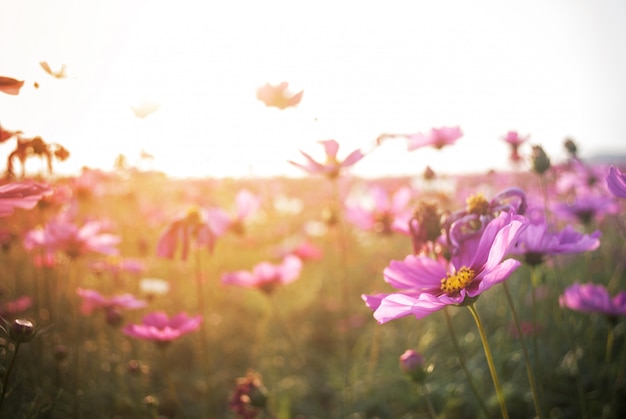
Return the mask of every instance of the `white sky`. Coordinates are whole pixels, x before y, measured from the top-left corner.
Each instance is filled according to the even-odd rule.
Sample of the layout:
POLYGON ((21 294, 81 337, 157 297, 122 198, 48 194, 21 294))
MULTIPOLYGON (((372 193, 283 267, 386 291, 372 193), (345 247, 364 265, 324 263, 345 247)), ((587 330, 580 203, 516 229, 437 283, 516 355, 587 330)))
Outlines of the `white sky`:
MULTIPOLYGON (((314 141, 333 138, 341 144, 340 157, 358 147, 368 146, 381 132, 418 132, 445 125, 459 125, 465 134, 455 146, 438 151, 421 149, 408 153, 403 142, 388 143, 357 164, 352 172, 363 175, 420 174, 427 164, 439 172, 479 171, 507 167, 507 148, 500 138, 510 129, 531 135, 532 144, 541 144, 554 159, 565 157, 562 145, 565 136, 574 137, 583 156, 601 152, 626 153, 626 2, 621 0, 431 1, 342 2, 336 1, 231 1, 217 2, 113 0, 102 1, 0 0, 0 75, 27 80, 19 96, 0 95, 0 122, 6 130, 23 130, 27 136, 41 135, 46 141, 62 143, 72 153, 69 161, 55 164, 60 171, 73 171, 84 165, 109 169, 120 152, 135 164, 142 148, 156 157, 151 167, 179 176, 212 176, 258 174, 301 174, 285 160, 301 160, 298 148, 320 157, 321 147, 314 141), (257 86, 288 80, 294 91, 305 90, 299 107, 282 111, 266 107, 254 97, 257 86), (144 119, 136 119, 129 107, 145 100, 159 101, 161 109, 144 119), (68 79, 57 80, 46 74, 37 63, 47 60, 53 69, 67 64, 68 79)), ((0 159, 12 148, 12 143, 0 145, 0 159)))

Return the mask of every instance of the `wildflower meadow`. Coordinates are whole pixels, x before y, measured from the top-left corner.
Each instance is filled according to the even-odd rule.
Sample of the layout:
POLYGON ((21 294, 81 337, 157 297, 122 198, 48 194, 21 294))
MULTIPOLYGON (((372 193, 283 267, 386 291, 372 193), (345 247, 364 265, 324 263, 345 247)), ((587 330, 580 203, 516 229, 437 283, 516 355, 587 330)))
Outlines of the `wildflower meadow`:
MULTIPOLYGON (((340 139, 322 139, 315 145, 325 156, 322 160, 296 149, 286 164, 301 169, 303 177, 177 179, 162 173, 130 166, 121 157, 114 171, 86 167, 77 175, 59 175, 54 169, 71 156, 71 150, 38 137, 26 139, 19 129, 2 120, 0 142, 11 149, 0 189, 0 418, 320 418, 622 418, 626 412, 626 271, 626 167, 591 163, 580 157, 574 140, 564 141, 565 160, 552 159, 532 137, 512 130, 497 140, 509 144, 510 170, 454 175, 427 170, 402 177, 369 179, 352 176, 350 170, 388 141, 405 142, 407 154, 433 147, 443 153, 463 138, 462 126, 443 126, 416 133, 385 133, 356 151, 342 147, 340 139), (36 158, 46 162, 38 173, 24 171, 25 162, 36 158)), ((290 93, 285 83, 260 87, 257 100, 279 112, 298 105, 304 92, 290 93)), ((24 81, 0 76, 0 93, 17 96, 24 81)))

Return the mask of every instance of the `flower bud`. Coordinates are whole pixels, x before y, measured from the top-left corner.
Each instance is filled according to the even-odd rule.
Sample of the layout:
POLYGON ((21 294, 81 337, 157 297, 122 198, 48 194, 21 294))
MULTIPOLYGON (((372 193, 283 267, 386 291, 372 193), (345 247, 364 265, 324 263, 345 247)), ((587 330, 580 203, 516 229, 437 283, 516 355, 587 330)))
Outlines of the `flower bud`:
POLYGON ((550 169, 551 165, 549 158, 541 146, 532 146, 532 168, 534 172, 540 175, 544 174, 544 173, 550 169))
POLYGON ((19 343, 28 342, 36 336, 37 332, 35 324, 28 320, 19 318, 14 320, 10 323, 9 330, 9 335, 15 343, 19 343))
POLYGON ((426 372, 424 366, 424 359, 422 355, 416 351, 412 349, 408 349, 400 356, 399 360, 402 371, 408 374, 413 381, 418 383, 423 381, 426 376, 426 372))

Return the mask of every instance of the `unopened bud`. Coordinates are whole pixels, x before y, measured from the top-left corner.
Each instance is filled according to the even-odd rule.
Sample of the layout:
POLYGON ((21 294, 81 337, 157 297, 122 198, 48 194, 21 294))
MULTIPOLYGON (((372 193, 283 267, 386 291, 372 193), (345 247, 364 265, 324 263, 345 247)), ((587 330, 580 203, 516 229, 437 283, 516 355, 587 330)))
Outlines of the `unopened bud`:
POLYGON ((551 165, 549 158, 541 146, 532 146, 532 168, 534 172, 540 175, 544 174, 546 172, 550 169, 551 165))
POLYGON ((424 366, 424 359, 422 355, 416 351, 412 349, 408 349, 399 357, 400 365, 402 371, 409 375, 412 380, 416 382, 422 382, 426 376, 426 372, 424 366))
POLYGON ((36 336, 36 327, 34 323, 28 320, 24 319, 16 319, 11 322, 9 330, 9 334, 15 343, 19 343, 28 342, 36 336))

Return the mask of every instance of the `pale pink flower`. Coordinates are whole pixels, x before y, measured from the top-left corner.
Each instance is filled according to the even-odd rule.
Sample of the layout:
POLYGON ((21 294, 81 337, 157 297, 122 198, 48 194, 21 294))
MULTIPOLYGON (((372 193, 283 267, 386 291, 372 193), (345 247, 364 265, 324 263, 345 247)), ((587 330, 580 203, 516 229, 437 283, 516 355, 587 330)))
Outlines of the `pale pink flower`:
POLYGON ((303 265, 301 259, 293 255, 287 255, 280 264, 276 265, 268 262, 262 262, 253 267, 253 271, 247 271, 243 270, 224 274, 222 276, 222 284, 235 285, 250 288, 257 288, 266 293, 271 293, 280 285, 284 285, 292 282, 298 279, 303 265))
POLYGON ((258 89, 256 95, 258 100, 262 101, 267 107, 274 107, 283 110, 289 107, 296 107, 300 102, 303 95, 303 90, 297 93, 292 95, 287 91, 288 86, 288 82, 282 82, 277 85, 273 86, 268 83, 258 89))
POLYGON ((369 202, 363 202, 359 204, 350 204, 346 205, 346 219, 358 227, 364 230, 370 230, 378 233, 389 234, 393 232, 398 232, 404 234, 409 234, 409 221, 413 215, 409 204, 412 197, 412 193, 410 187, 401 187, 392 194, 388 193, 383 187, 376 185, 369 188, 366 198, 369 198, 369 202))
POLYGON ((123 328, 123 333, 131 337, 155 342, 162 345, 165 345, 175 340, 188 333, 198 330, 202 322, 202 316, 197 316, 191 317, 186 313, 182 312, 171 317, 171 318, 163 311, 156 311, 144 316, 142 324, 130 324, 123 328))
POLYGON ((6 184, 0 186, 0 217, 5 217, 11 215, 15 208, 30 209, 34 208, 39 200, 48 195, 53 193, 52 188, 45 184, 32 181, 23 181, 6 184))
POLYGON ((110 297, 105 297, 95 290, 89 289, 77 288, 76 293, 82 298, 82 302, 80 308, 81 313, 85 315, 90 315, 96 310, 102 309, 106 314, 108 322, 112 324, 117 325, 121 319, 119 312, 120 309, 126 309, 131 310, 145 307, 147 303, 144 301, 136 299, 133 295, 129 293, 117 295, 110 297))
POLYGON ((300 150, 301 154, 305 157, 306 162, 303 164, 291 161, 289 163, 311 174, 319 174, 324 175, 332 179, 336 178, 340 175, 342 170, 353 165, 359 161, 365 156, 362 151, 358 149, 351 152, 344 160, 340 161, 337 156, 339 145, 336 141, 331 139, 329 140, 317 141, 324 146, 326 157, 326 161, 322 163, 316 161, 308 154, 300 150))
POLYGON ((44 227, 32 230, 26 233, 24 241, 25 248, 30 251, 37 249, 42 249, 49 252, 63 252, 69 257, 73 259, 85 254, 94 253, 109 255, 117 255, 119 252, 116 246, 122 239, 118 236, 103 232, 103 224, 97 221, 89 221, 80 226, 73 223, 66 214, 61 214, 47 223, 44 227))
POLYGON ((419 133, 405 135, 408 141, 408 152, 422 147, 430 146, 436 149, 441 149, 446 146, 454 144, 457 140, 463 136, 461 129, 457 126, 455 127, 450 127, 432 128, 429 133, 419 133))

